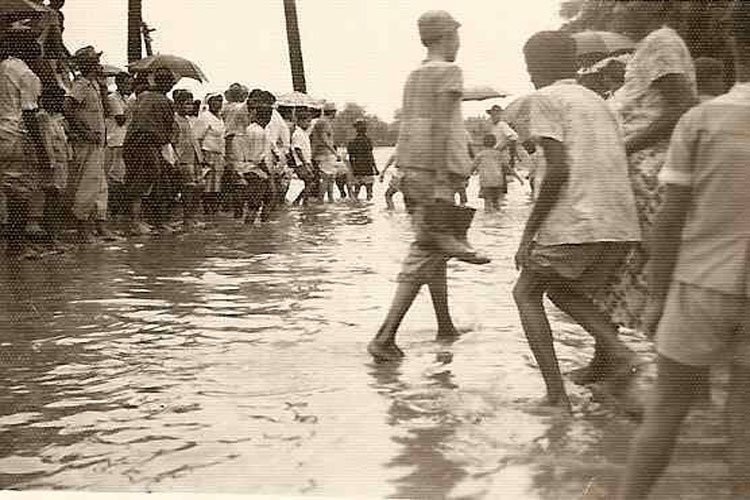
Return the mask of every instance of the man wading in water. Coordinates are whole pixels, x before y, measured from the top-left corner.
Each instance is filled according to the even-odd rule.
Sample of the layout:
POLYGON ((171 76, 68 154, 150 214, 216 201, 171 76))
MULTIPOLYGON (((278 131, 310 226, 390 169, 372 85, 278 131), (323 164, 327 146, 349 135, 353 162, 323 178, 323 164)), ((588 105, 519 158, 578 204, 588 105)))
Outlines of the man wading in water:
POLYGON ((548 403, 570 408, 557 360, 550 327, 543 305, 544 294, 595 338, 603 353, 604 377, 609 383, 608 388, 616 393, 630 377, 636 356, 618 339, 616 326, 591 302, 590 294, 611 279, 626 257, 632 245, 641 239, 634 198, 630 185, 624 144, 615 117, 601 98, 575 82, 575 42, 569 35, 559 32, 541 32, 531 37, 524 47, 526 64, 536 91, 518 108, 516 120, 511 119, 523 141, 532 140, 545 152, 546 168, 534 207, 526 225, 516 257, 516 264, 521 273, 513 292, 526 336, 546 383, 548 403))
POLYGON ((397 149, 399 166, 403 171, 402 190, 414 205, 412 216, 416 236, 398 277, 399 284, 389 314, 367 349, 376 361, 395 361, 405 355, 395 343, 396 331, 423 284, 428 284, 437 319, 439 339, 451 339, 459 335, 450 316, 448 305, 446 263, 452 257, 475 264, 485 264, 490 260, 472 249, 466 240, 466 234, 475 210, 454 205, 454 195, 471 172, 472 166, 469 156, 461 110, 463 83, 462 71, 455 61, 459 46, 458 23, 446 11, 429 11, 419 18, 418 24, 421 41, 428 49, 427 59, 409 75, 404 91, 402 122, 397 149))

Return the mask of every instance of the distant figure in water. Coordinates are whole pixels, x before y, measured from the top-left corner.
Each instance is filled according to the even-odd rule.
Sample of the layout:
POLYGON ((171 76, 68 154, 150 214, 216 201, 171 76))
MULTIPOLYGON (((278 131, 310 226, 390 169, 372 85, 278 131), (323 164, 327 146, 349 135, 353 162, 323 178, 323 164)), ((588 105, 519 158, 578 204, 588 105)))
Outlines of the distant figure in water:
POLYGON ((418 23, 420 37, 428 52, 426 60, 410 74, 404 89, 402 122, 397 149, 399 166, 404 172, 402 183, 404 193, 415 204, 412 214, 416 240, 412 245, 398 277, 398 287, 387 317, 368 347, 369 352, 377 362, 398 360, 405 355, 395 342, 396 331, 422 286, 428 284, 438 324, 437 339, 454 339, 459 335, 449 314, 446 263, 451 256, 476 264, 488 263, 488 259, 471 248, 466 240, 466 233, 473 216, 474 210, 454 205, 454 196, 470 173, 471 168, 461 110, 463 83, 462 71, 455 61, 459 46, 458 22, 446 11, 429 11, 420 17, 418 23))
POLYGON ((365 186, 368 201, 372 200, 374 180, 378 173, 373 154, 373 146, 371 141, 367 134, 367 125, 364 119, 356 120, 353 125, 356 131, 356 137, 348 143, 347 150, 352 172, 351 195, 352 199, 357 200, 361 190, 365 186))

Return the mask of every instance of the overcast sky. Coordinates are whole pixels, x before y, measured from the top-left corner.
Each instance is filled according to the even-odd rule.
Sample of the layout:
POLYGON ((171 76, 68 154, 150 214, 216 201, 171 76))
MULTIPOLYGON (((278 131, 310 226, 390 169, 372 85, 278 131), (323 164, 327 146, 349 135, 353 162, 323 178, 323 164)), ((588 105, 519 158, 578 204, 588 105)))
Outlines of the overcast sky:
MULTIPOLYGON (((559 28, 558 0, 296 0, 309 95, 338 103, 357 102, 389 122, 400 103, 402 86, 408 73, 424 56, 416 28, 416 20, 423 11, 440 8, 450 11, 462 24, 460 31, 462 45, 457 62, 463 67, 466 85, 488 85, 520 94, 531 89, 521 52, 524 41, 537 30, 559 28)), ((292 91, 282 0, 143 0, 145 22, 158 30, 153 34, 155 52, 177 54, 191 59, 200 65, 211 81, 203 87, 184 80, 179 84, 198 92, 200 98, 207 91, 222 90, 235 81, 281 93, 292 91)), ((126 61, 126 0, 69 0, 64 8, 66 19, 65 41, 71 51, 91 43, 104 52, 103 61, 124 67, 126 61)), ((479 114, 486 103, 466 103, 465 115, 479 114)))

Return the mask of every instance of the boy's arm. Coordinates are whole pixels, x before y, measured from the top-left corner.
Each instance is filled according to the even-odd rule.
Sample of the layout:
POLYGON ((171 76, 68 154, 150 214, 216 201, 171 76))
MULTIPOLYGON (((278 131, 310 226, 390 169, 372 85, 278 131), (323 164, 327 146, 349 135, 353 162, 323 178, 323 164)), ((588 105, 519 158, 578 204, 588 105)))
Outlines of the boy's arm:
POLYGON ((516 257, 516 265, 519 269, 525 266, 533 239, 544 221, 558 200, 562 188, 568 179, 569 171, 563 143, 549 138, 542 138, 540 142, 545 154, 547 165, 547 170, 540 187, 538 197, 533 206, 531 214, 526 224, 516 257))
POLYGON ((435 165, 436 170, 443 171, 447 171, 448 140, 450 135, 450 122, 451 114, 456 105, 456 101, 460 101, 460 93, 456 92, 443 92, 438 94, 435 104, 434 118, 431 129, 432 142, 432 164, 435 165))
POLYGON ((29 134, 35 147, 35 151, 37 155, 37 161, 42 169, 46 169, 50 167, 50 158, 47 151, 44 138, 48 135, 44 133, 42 125, 40 122, 40 116, 37 110, 24 110, 22 113, 22 118, 29 134))
POLYGON ((649 240, 650 255, 648 267, 648 278, 651 296, 655 299, 662 302, 666 299, 680 247, 681 237, 687 213, 691 203, 692 191, 690 187, 667 183, 664 202, 658 213, 649 240))
POLYGON ((654 336, 662 315, 680 248, 682 230, 684 226, 687 212, 691 203, 692 194, 690 187, 667 184, 665 196, 665 200, 657 214, 650 238, 650 257, 647 266, 647 276, 650 292, 649 301, 643 313, 642 320, 643 328, 647 335, 654 336))

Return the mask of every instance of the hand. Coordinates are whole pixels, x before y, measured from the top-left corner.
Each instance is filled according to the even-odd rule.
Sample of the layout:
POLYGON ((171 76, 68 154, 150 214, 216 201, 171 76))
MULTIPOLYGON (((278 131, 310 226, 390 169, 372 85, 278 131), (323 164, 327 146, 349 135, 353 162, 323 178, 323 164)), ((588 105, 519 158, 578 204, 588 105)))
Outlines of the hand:
POLYGON ((664 310, 665 299, 659 299, 651 297, 649 300, 642 314, 641 320, 644 331, 649 338, 653 338, 655 334, 664 310))
POLYGON ((531 249, 532 241, 528 240, 524 238, 519 245, 519 247, 515 256, 515 261, 516 269, 519 270, 523 269, 527 264, 531 249))

